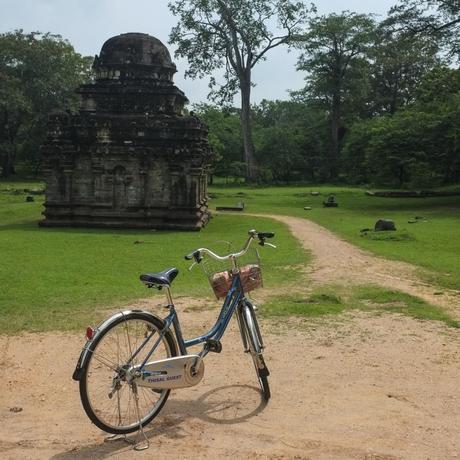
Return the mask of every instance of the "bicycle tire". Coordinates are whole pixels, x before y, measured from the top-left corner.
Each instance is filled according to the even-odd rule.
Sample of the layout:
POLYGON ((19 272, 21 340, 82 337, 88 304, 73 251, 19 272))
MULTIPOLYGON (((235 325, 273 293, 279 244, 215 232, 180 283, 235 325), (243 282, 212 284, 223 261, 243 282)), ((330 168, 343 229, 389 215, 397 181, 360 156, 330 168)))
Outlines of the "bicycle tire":
MULTIPOLYGON (((109 392, 113 390, 113 382, 116 375, 120 375, 119 371, 134 347, 130 344, 136 339, 144 338, 154 329, 158 332, 163 330, 164 324, 162 320, 144 312, 138 311, 133 311, 122 316, 100 333, 89 347, 90 357, 80 380, 80 396, 84 410, 92 422, 103 431, 114 434, 126 434, 134 432, 151 422, 160 412, 169 396, 170 390, 154 391, 146 387, 137 387, 141 409, 139 406, 140 424, 136 411, 132 386, 125 381, 113 395, 109 397, 109 392), (102 389, 100 396, 101 401, 96 401, 96 390, 102 389), (123 345, 126 349, 122 350, 123 345)), ((168 329, 164 334, 159 346, 152 356, 152 360, 177 356, 177 347, 172 332, 168 329)), ((151 348, 147 345, 133 362, 133 364, 140 364, 151 348)))
POLYGON ((269 371, 264 360, 262 350, 263 343, 255 312, 253 306, 247 301, 241 306, 241 316, 244 332, 252 359, 259 382, 264 400, 267 401, 270 399, 271 395, 268 379, 269 371))

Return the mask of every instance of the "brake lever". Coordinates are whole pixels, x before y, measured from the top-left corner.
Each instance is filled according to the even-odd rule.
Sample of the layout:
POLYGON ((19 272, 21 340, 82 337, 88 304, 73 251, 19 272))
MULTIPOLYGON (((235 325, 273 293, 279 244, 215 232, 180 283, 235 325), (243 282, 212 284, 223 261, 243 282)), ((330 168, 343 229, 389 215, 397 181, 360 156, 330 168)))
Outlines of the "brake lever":
POLYGON ((265 244, 263 245, 269 246, 276 249, 277 247, 277 246, 270 243, 265 242, 265 244))
POLYGON ((197 263, 196 261, 192 263, 192 264, 188 269, 190 272, 192 270, 197 263))

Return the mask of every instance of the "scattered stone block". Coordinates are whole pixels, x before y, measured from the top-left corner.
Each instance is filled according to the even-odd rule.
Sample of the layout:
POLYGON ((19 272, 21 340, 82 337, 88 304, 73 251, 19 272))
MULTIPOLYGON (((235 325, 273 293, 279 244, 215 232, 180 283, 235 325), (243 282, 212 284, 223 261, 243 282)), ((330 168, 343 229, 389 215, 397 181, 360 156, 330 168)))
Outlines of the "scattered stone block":
POLYGON ((323 206, 326 207, 338 207, 338 203, 337 203, 335 195, 331 194, 330 194, 327 199, 327 200, 323 202, 323 206))
POLYGON ((376 223, 374 229, 376 231, 396 231, 396 229, 394 221, 387 219, 379 219, 376 223))
POLYGON ((217 206, 216 209, 218 211, 243 211, 245 206, 243 202, 239 202, 234 206, 217 206))
POLYGON ((24 193, 25 192, 31 195, 42 195, 46 192, 45 191, 44 189, 24 189, 24 193))

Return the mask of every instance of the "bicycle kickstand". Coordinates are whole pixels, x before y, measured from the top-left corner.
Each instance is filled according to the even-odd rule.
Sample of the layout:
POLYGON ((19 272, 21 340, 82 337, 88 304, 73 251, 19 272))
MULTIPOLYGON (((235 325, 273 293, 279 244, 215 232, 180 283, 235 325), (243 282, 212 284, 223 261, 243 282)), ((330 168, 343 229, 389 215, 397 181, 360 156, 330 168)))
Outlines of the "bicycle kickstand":
MULTIPOLYGON (((136 442, 128 438, 126 434, 113 434, 106 437, 105 437, 104 441, 107 442, 112 442, 121 440, 129 444, 134 445, 135 443, 136 442)), ((121 425, 121 411, 120 400, 119 391, 117 391, 118 408, 118 412, 119 422, 121 425)))
POLYGON ((142 425, 140 416, 139 407, 139 401, 137 384, 132 382, 132 388, 133 390, 136 409, 137 416, 139 424, 138 439, 142 434, 143 440, 137 441, 134 446, 133 449, 137 451, 142 451, 148 449, 150 445, 150 442, 145 433, 142 425))

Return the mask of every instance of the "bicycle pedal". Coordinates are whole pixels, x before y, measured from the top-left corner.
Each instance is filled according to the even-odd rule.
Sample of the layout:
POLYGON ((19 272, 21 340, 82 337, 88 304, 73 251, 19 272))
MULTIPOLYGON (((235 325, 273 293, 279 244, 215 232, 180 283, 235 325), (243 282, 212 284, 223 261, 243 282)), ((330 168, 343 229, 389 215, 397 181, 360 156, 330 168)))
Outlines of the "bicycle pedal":
POLYGON ((210 352, 219 353, 222 351, 222 345, 220 341, 218 340, 213 339, 209 339, 207 340, 206 341, 206 345, 207 347, 210 352))

